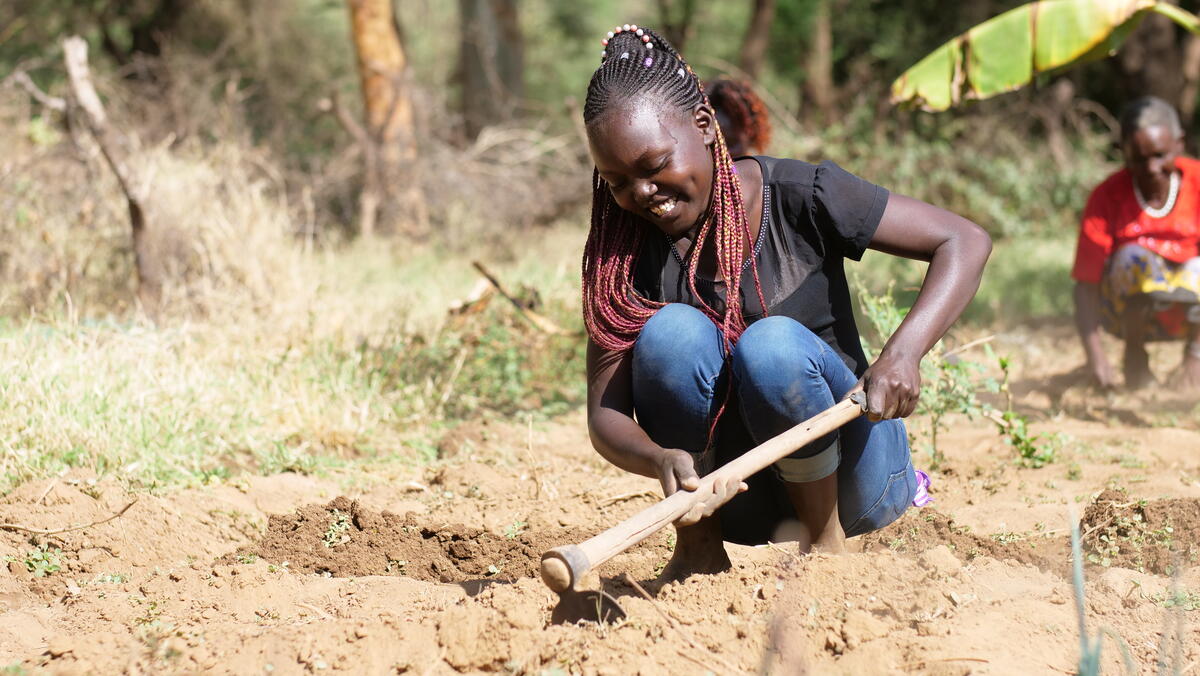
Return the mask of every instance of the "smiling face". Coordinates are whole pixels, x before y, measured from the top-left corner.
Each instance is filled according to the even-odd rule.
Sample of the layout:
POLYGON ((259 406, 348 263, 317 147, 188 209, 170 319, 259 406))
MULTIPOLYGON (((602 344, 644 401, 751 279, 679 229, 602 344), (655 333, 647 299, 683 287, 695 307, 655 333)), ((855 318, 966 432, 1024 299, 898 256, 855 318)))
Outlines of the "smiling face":
POLYGON ((1169 189, 1169 181, 1176 168, 1175 160, 1182 151, 1182 138, 1176 138, 1166 126, 1154 126, 1138 130, 1132 134, 1123 142, 1122 147, 1126 166, 1130 171, 1140 191, 1148 198, 1152 196, 1165 197, 1169 189))
POLYGON ((587 130, 591 154, 601 178, 606 182, 617 204, 622 208, 650 222, 670 236, 677 237, 686 233, 704 217, 712 197, 714 165, 710 147, 716 141, 713 110, 701 104, 690 112, 645 101, 633 101, 626 105, 615 106, 588 124, 587 130))

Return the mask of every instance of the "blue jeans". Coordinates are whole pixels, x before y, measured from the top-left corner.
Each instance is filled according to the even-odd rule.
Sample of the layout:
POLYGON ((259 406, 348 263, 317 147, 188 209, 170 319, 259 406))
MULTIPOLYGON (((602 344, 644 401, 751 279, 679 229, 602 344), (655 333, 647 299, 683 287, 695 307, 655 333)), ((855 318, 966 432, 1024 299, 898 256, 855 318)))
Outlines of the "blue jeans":
MULTIPOLYGON (((645 325, 633 349, 633 398, 637 420, 653 441, 662 447, 682 449, 696 454, 705 450, 710 422, 729 391, 729 400, 715 436, 715 467, 720 465, 837 403, 857 382, 857 378, 830 346, 798 322, 786 317, 767 317, 752 324, 738 340, 727 363, 719 329, 701 311, 683 304, 670 304, 658 311, 645 325)), ((904 425, 898 420, 872 422, 863 416, 799 450, 748 480, 750 490, 734 498, 719 510, 725 540, 753 545, 768 541, 780 523, 796 516, 783 482, 810 482, 837 472, 839 517, 847 537, 879 529, 897 519, 911 503, 917 486, 904 425)))

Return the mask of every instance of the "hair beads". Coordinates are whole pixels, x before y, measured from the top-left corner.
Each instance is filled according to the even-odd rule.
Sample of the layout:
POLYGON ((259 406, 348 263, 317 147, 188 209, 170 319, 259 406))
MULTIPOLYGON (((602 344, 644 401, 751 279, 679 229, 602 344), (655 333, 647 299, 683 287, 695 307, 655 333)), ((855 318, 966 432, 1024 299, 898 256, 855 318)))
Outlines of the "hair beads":
MULTIPOLYGON (((636 36, 644 45, 647 50, 652 50, 654 46, 648 29, 642 29, 637 27, 637 25, 623 24, 625 25, 615 27, 614 30, 607 33, 607 37, 601 40, 601 44, 607 48, 611 40, 621 33, 630 33, 636 36)), ((607 57, 607 49, 601 51, 601 57, 602 63, 607 57)), ((628 51, 622 54, 621 58, 628 58, 628 51)), ((647 58, 645 64, 649 68, 651 59, 647 58)))

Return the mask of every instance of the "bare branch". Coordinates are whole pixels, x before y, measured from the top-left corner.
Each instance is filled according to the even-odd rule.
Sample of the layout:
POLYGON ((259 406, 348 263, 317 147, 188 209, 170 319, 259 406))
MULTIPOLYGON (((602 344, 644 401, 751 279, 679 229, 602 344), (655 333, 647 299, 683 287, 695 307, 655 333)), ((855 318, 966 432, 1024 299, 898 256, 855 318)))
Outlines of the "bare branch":
POLYGON ((103 519, 89 523, 54 529, 42 529, 34 528, 18 524, 0 523, 0 530, 16 531, 45 536, 54 535, 86 529, 112 521, 124 515, 137 501, 137 498, 127 504, 115 513, 103 519))
POLYGON ((472 265, 504 298, 508 300, 522 317, 541 332, 552 335, 571 335, 571 332, 564 329, 551 320, 525 307, 503 287, 497 278, 479 261, 472 261, 472 265))
POLYGON ((50 95, 40 89, 25 70, 17 70, 10 74, 1 84, 19 87, 24 90, 36 101, 47 108, 59 112, 66 112, 67 105, 64 99, 50 95))
POLYGON ((358 144, 365 147, 372 145, 372 138, 366 129, 356 120, 354 116, 346 107, 338 95, 334 93, 329 97, 319 100, 317 106, 320 111, 333 114, 341 125, 355 140, 358 144))
POLYGON ((64 60, 74 100, 83 113, 89 130, 99 146, 102 154, 115 175, 126 198, 129 212, 138 283, 138 296, 144 307, 152 316, 156 313, 161 289, 161 281, 157 266, 153 264, 144 235, 146 226, 146 192, 149 186, 144 184, 139 187, 132 168, 126 163, 125 137, 110 125, 101 101, 92 82, 88 62, 88 43, 78 35, 63 39, 64 60))

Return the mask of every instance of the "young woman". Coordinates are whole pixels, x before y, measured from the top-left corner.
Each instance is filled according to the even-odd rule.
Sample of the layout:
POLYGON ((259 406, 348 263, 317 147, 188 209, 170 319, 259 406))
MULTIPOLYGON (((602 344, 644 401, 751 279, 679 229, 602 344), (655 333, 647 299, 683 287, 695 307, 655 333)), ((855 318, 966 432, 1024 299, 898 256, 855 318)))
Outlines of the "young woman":
POLYGON ((870 414, 801 449, 743 484, 717 486, 711 505, 728 501, 717 513, 696 511, 679 520, 676 550, 664 577, 723 570, 730 564, 721 542, 762 543, 785 521, 798 520, 807 534, 800 547, 840 551, 846 538, 888 525, 911 504, 918 487, 901 418, 913 412, 920 390, 919 361, 959 315, 976 291, 991 242, 985 231, 959 216, 870 184, 825 161, 819 165, 761 156, 733 162, 699 81, 680 55, 655 31, 627 24, 612 31, 588 88, 584 116, 595 170, 591 227, 583 259, 583 308, 588 334, 588 422, 592 441, 599 454, 623 469, 659 479, 665 493, 698 488, 700 475, 837 402, 856 389, 865 389, 870 414), (872 365, 867 364, 859 342, 842 261, 860 259, 867 247, 929 262, 927 277, 913 308, 872 365))

